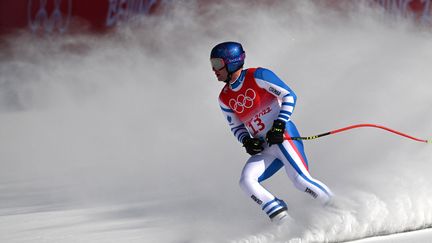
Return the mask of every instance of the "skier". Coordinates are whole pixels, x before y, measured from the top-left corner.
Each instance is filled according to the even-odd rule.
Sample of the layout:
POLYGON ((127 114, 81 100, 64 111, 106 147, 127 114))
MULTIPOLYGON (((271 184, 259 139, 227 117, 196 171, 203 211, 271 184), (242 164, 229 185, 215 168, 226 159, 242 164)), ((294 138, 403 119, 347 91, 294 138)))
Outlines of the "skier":
POLYGON ((303 147, 302 141, 290 140, 289 137, 300 136, 297 130, 290 118, 296 104, 296 95, 289 87, 270 70, 260 67, 243 69, 245 53, 240 43, 232 42, 225 42, 217 45, 211 50, 210 59, 213 70, 218 80, 226 83, 219 95, 220 106, 233 134, 251 156, 246 163, 241 174, 240 185, 246 194, 261 206, 262 210, 269 216, 272 222, 280 222, 288 216, 286 203, 282 200, 277 198, 260 184, 271 176, 284 166, 288 176, 296 188, 307 193, 315 199, 325 205, 331 199, 332 193, 326 185, 310 176, 308 162, 303 147))

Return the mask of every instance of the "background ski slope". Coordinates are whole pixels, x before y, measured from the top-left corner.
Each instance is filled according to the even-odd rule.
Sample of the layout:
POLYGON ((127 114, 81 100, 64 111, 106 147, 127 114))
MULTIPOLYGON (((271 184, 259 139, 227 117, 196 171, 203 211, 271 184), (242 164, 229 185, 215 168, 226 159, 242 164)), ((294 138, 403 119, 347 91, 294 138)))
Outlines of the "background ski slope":
MULTIPOLYGON (((359 5, 344 13, 316 5, 309 1, 287 1, 263 7, 224 2, 199 15, 194 3, 180 3, 166 15, 148 17, 138 24, 121 28, 104 36, 83 35, 40 38, 25 34, 9 40, 9 49, 0 53, 0 242, 330 242, 356 239, 376 234, 397 232, 429 226, 432 222, 432 155, 430 146, 404 139, 380 130, 361 129, 306 142, 311 173, 334 190, 343 209, 323 209, 305 194, 295 190, 282 171, 264 183, 270 190, 288 203, 294 222, 281 229, 272 226, 256 204, 245 196, 238 186, 239 175, 248 156, 232 135, 218 107, 217 96, 223 85, 217 82, 208 62, 210 48, 221 41, 232 40, 242 42, 247 53, 246 67, 262 66, 271 69, 290 85, 299 98, 293 118, 303 135, 312 135, 355 123, 377 123, 420 137, 432 135, 431 30, 359 5)), ((405 241, 401 235, 391 242, 405 241)))

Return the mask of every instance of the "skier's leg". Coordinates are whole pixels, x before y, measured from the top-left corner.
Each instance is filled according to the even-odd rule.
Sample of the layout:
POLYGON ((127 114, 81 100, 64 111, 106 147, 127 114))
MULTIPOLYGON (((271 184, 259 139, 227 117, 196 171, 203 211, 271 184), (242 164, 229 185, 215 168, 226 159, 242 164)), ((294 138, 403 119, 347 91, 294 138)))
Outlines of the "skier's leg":
MULTIPOLYGON (((309 194, 314 198, 318 200, 323 204, 327 204, 333 195, 331 191, 325 184, 318 180, 313 178, 309 173, 308 164, 306 156, 304 152, 303 145, 301 141, 293 140, 286 140, 281 144, 279 144, 280 156, 281 160, 284 162, 286 171, 289 177, 296 187, 296 188, 309 194)), ((287 131, 285 135, 288 137, 293 136, 299 136, 297 130, 292 122, 288 122, 287 125, 287 131)))
POLYGON ((270 177, 280 169, 284 165, 280 160, 269 154, 258 154, 260 155, 255 155, 250 158, 243 169, 240 181, 240 185, 244 192, 263 208, 262 209, 271 219, 282 212, 287 210, 287 206, 283 201, 278 199, 274 196, 259 183, 270 177))

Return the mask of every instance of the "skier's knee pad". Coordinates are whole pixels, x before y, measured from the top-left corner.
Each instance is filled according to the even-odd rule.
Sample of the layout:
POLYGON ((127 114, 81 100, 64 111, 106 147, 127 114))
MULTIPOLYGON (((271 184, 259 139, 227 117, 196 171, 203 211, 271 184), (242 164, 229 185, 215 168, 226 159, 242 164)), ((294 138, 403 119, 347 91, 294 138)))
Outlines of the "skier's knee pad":
POLYGON ((304 179, 299 176, 297 176, 295 180, 293 182, 294 186, 299 190, 304 192, 308 185, 304 179))
POLYGON ((242 176, 239 181, 239 186, 245 191, 249 191, 249 187, 250 187, 252 183, 256 182, 258 180, 255 180, 249 177, 243 176, 242 176))
POLYGON ((318 200, 322 204, 326 204, 331 198, 332 194, 328 188, 320 182, 313 179, 309 178, 306 179, 300 176, 298 176, 294 182, 295 187, 301 191, 302 191, 308 194, 313 198, 318 200))

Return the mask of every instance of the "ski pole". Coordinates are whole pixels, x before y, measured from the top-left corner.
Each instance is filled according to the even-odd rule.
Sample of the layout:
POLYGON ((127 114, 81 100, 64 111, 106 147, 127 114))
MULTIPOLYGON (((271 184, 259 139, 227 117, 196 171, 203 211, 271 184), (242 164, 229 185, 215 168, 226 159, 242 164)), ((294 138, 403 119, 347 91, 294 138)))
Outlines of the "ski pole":
POLYGON ((357 124, 355 125, 354 125, 338 129, 320 134, 312 136, 302 137, 292 137, 289 139, 294 140, 310 140, 326 136, 353 129, 364 127, 370 127, 382 129, 407 138, 420 142, 428 143, 431 144, 432 142, 431 138, 430 140, 421 139, 411 136, 395 130, 379 125, 373 124, 357 124))

